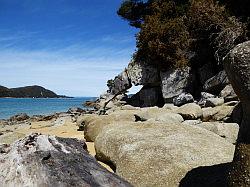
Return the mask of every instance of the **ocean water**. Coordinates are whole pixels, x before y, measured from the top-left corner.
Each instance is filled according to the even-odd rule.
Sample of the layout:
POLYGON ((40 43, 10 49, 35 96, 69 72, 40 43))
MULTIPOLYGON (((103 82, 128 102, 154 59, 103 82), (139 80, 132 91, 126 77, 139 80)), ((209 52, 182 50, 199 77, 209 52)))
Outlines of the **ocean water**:
POLYGON ((19 113, 26 113, 29 115, 39 115, 52 114, 56 112, 66 112, 69 108, 73 107, 77 107, 84 108, 83 103, 88 100, 94 100, 97 98, 91 97, 78 97, 76 98, 0 98, 0 119, 6 119, 10 117, 19 113))

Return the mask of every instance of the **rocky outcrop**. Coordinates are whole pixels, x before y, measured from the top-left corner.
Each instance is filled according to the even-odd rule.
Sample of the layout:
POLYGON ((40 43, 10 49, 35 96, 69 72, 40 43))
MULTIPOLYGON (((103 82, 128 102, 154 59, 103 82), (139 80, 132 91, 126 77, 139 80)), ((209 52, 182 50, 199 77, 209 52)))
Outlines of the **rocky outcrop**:
POLYGON ((161 78, 162 92, 165 102, 169 102, 172 103, 173 98, 185 92, 188 92, 188 88, 190 85, 190 81, 192 80, 191 69, 188 67, 184 69, 172 69, 168 71, 162 72, 160 74, 161 78))
POLYGON ((89 155, 86 149, 86 144, 82 141, 74 139, 65 139, 52 136, 36 134, 33 134, 25 138, 16 142, 10 146, 2 146, 0 149, 0 186, 76 186, 131 186, 129 183, 114 174, 109 172, 96 161, 93 157, 89 155))
POLYGON ((160 81, 160 76, 159 78, 158 70, 154 67, 146 63, 140 62, 132 62, 128 64, 127 73, 128 71, 128 76, 130 77, 131 83, 132 83, 136 86, 141 85, 146 85, 144 86, 151 85, 159 85, 160 81))
POLYGON ((95 141, 95 146, 97 153, 96 158, 107 163, 112 163, 116 169, 116 173, 130 182, 133 186, 158 186, 171 187, 178 186, 183 177, 187 174, 188 171, 200 166, 209 166, 222 163, 231 162, 234 150, 234 146, 217 135, 204 129, 194 126, 169 123, 143 122, 118 122, 118 121, 103 129, 103 130, 97 137, 95 141))
POLYGON ((110 81, 113 82, 109 85, 108 85, 110 90, 109 90, 111 94, 115 95, 118 94, 122 94, 126 92, 126 90, 127 90, 132 87, 131 81, 129 77, 127 69, 124 70, 124 71, 119 74, 119 75, 114 78, 115 79, 110 81))
POLYGON ((238 45, 228 53, 224 60, 224 64, 225 70, 232 85, 235 92, 239 98, 241 102, 242 108, 242 112, 243 114, 241 123, 234 157, 233 166, 229 175, 229 185, 234 186, 250 186, 250 166, 249 168, 250 162, 250 41, 248 41, 238 45))

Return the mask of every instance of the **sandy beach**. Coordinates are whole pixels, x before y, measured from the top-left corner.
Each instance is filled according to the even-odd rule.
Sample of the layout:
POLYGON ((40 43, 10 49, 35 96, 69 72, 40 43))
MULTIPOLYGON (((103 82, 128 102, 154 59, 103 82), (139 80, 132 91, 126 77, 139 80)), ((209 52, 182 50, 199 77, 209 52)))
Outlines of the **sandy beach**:
MULTIPOLYGON (((39 133, 47 135, 53 135, 58 137, 69 138, 76 138, 80 140, 85 140, 83 131, 77 131, 78 128, 77 123, 72 121, 72 117, 70 116, 63 116, 47 121, 41 121, 27 122, 14 125, 0 125, 0 131, 3 135, 0 136, 0 144, 10 144, 17 140, 22 138, 32 133, 39 133)), ((89 153, 93 156, 97 155, 96 154, 93 142, 86 142, 89 153)), ((106 168, 110 171, 113 172, 113 171, 110 167, 105 164, 101 162, 98 163, 100 163, 106 168)))

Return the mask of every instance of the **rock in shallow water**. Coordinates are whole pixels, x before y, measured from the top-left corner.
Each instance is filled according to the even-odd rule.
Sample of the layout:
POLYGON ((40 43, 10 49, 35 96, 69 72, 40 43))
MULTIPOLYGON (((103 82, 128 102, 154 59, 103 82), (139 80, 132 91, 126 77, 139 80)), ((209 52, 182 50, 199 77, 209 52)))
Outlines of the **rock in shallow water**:
POLYGON ((14 143, 8 149, 5 145, 0 153, 0 186, 50 186, 66 186, 64 187, 73 186, 108 186, 131 186, 130 184, 114 174, 111 173, 103 167, 91 156, 90 156, 86 150, 86 144, 82 141, 75 139, 68 139, 51 136, 35 134, 33 134, 25 138, 14 143))

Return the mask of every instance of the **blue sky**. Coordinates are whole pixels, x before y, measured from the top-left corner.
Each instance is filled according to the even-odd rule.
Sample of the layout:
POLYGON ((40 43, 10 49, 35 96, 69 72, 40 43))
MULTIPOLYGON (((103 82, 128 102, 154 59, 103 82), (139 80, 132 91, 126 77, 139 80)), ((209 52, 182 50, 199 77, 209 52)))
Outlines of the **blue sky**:
POLYGON ((135 50, 135 35, 137 31, 128 25, 128 23, 117 16, 116 12, 123 0, 0 0, 0 85, 11 87, 16 87, 28 85, 41 85, 58 93, 73 96, 97 96, 101 93, 106 90, 106 81, 116 75, 123 70, 130 60, 132 54, 135 50))

